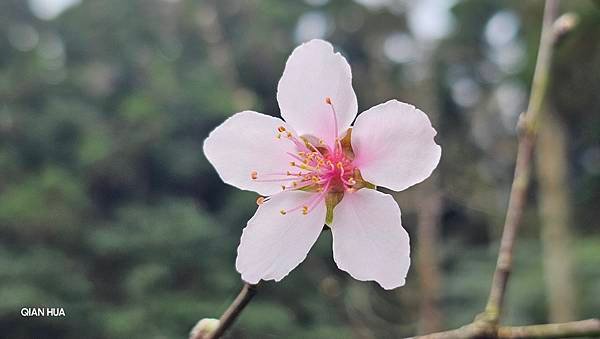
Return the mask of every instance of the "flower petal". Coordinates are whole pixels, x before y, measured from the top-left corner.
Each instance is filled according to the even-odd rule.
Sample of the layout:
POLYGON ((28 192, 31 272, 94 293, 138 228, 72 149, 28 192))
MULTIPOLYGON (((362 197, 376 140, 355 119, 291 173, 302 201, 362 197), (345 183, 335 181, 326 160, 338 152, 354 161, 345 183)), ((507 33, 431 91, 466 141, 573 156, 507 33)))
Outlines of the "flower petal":
POLYGON ((357 114, 357 100, 351 84, 352 77, 350 67, 344 57, 339 53, 335 53, 331 44, 322 40, 312 40, 299 46, 293 51, 286 64, 284 72, 279 82, 277 95, 282 117, 302 135, 309 134, 322 139, 329 145, 334 145, 335 131, 332 107, 326 103, 326 98, 329 97, 336 112, 339 136, 347 130, 357 114))
POLYGON ((352 193, 346 193, 341 201, 335 208, 332 228, 334 259, 339 268, 347 272, 356 279, 366 281, 373 280, 386 289, 391 289, 405 285, 406 276, 410 265, 410 255, 409 236, 402 226, 400 209, 392 196, 370 189, 361 189, 352 193))
MULTIPOLYGON (((250 111, 245 111, 236 114, 229 118, 210 133, 203 146, 205 156, 215 168, 224 182, 244 190, 254 191, 263 195, 270 195, 281 191, 282 182, 264 182, 252 179, 251 174, 255 170, 261 180, 262 174, 285 172, 290 169, 289 163, 292 158, 285 152, 294 152, 296 148, 293 143, 285 138, 277 139, 277 128, 286 124, 280 119, 250 111)), ((272 176, 269 178, 282 178, 283 176, 272 176)))
POLYGON ((236 262, 236 268, 241 274, 244 281, 255 284, 261 280, 272 280, 279 281, 304 260, 309 250, 316 241, 323 228, 326 213, 326 209, 324 201, 319 202, 306 216, 299 210, 282 215, 280 211, 307 204, 308 200, 315 197, 315 193, 299 191, 291 191, 277 194, 261 205, 255 214, 249 221, 243 232, 236 262))
POLYGON ((363 178, 376 185, 383 186, 396 191, 401 191, 428 178, 438 165, 441 155, 441 147, 435 143, 434 137, 437 133, 425 113, 411 105, 394 100, 373 107, 359 115, 353 127, 351 141, 355 157, 355 165, 359 167, 363 178))

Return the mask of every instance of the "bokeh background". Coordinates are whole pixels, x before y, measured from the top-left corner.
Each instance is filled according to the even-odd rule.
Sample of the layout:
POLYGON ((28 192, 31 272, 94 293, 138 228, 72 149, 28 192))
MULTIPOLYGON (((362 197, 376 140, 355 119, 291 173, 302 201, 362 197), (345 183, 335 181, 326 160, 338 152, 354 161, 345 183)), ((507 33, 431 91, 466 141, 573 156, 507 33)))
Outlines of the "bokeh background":
MULTIPOLYGON (((515 121, 526 106, 540 30, 543 1, 421 0, 316 0, 294 1, 264 0, 1 0, 0 5, 0 337, 11 338, 184 338, 199 318, 220 316, 242 286, 233 264, 242 229, 255 210, 255 195, 224 185, 202 154, 202 143, 212 129, 233 113, 247 108, 278 116, 275 90, 287 57, 296 45, 311 38, 326 38, 349 59, 361 111, 393 97, 417 105, 431 116, 444 152, 436 173, 429 181, 395 195, 403 210, 403 223, 412 237, 413 264, 405 287, 386 292, 375 284, 355 281, 334 266, 330 233, 325 231, 305 262, 280 283, 265 283, 228 338, 394 338, 465 324, 483 308, 491 278, 512 175, 516 146, 515 121), (65 307, 65 318, 22 318, 20 308, 39 306, 65 307)), ((563 1, 563 9, 579 15, 578 27, 558 44, 529 203, 517 245, 515 267, 509 289, 505 323, 523 324, 597 316, 600 306, 600 7, 596 0, 563 1)))

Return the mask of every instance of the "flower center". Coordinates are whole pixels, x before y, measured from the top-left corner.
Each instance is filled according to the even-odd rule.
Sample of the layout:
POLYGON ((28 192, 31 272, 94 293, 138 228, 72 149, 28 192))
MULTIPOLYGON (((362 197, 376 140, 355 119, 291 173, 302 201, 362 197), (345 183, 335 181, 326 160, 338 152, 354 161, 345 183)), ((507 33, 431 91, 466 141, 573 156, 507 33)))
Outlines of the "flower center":
MULTIPOLYGON (((341 193, 352 191, 357 182, 358 170, 353 164, 353 155, 350 145, 349 136, 343 140, 336 139, 336 145, 332 148, 322 141, 310 136, 298 137, 281 125, 277 130, 277 138, 286 140, 295 144, 297 152, 289 152, 290 161, 288 165, 292 168, 286 172, 274 173, 259 173, 253 170, 250 175, 253 180, 263 182, 280 182, 283 191, 298 190, 316 193, 309 201, 292 209, 279 211, 284 215, 300 209, 303 214, 307 214, 330 193, 341 193)), ((269 199, 261 197, 256 202, 260 204, 269 199)))
MULTIPOLYGON (((324 101, 331 107, 335 137, 335 144, 332 148, 322 140, 310 135, 304 136, 297 136, 283 126, 277 128, 276 138, 282 141, 292 142, 296 148, 296 152, 288 152, 290 159, 289 165, 291 169, 287 171, 278 173, 259 173, 253 170, 250 175, 253 180, 263 182, 280 182, 283 191, 298 190, 316 193, 304 203, 293 208, 279 211, 282 215, 299 210, 304 214, 308 214, 312 209, 329 196, 327 200, 337 203, 346 192, 352 192, 369 184, 363 181, 359 171, 353 163, 354 154, 351 147, 351 130, 348 130, 344 138, 340 139, 337 132, 337 121, 335 111, 331 100, 328 96, 324 101)), ((270 197, 260 197, 256 200, 259 205, 267 201, 270 197)))
MULTIPOLYGON (((290 157, 289 168, 286 172, 274 173, 259 173, 253 170, 250 174, 252 180, 263 182, 280 182, 282 191, 291 191, 298 190, 315 193, 301 205, 288 209, 283 209, 279 212, 283 215, 300 210, 305 215, 314 209, 319 203, 325 199, 327 207, 327 224, 333 216, 333 208, 341 201, 344 194, 353 192, 364 187, 374 188, 375 186, 363 180, 359 170, 353 163, 354 155, 351 144, 352 129, 348 129, 345 136, 340 140, 337 131, 338 127, 335 109, 329 97, 324 100, 331 108, 335 140, 333 148, 322 140, 310 135, 300 136, 295 135, 283 126, 277 128, 276 138, 281 141, 287 140, 296 146, 296 151, 287 153, 290 157)), ((258 197, 256 202, 259 206, 272 197, 258 197)))

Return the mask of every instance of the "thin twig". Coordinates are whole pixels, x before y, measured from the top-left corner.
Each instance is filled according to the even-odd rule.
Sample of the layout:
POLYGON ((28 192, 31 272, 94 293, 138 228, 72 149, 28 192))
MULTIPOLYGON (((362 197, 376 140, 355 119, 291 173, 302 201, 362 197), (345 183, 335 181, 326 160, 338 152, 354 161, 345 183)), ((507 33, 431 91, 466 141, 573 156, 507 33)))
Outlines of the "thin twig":
POLYGON ((527 110, 521 117, 519 124, 520 136, 514 176, 499 252, 497 263, 487 304, 485 309, 486 319, 496 326, 501 314, 506 288, 512 265, 513 251, 515 241, 526 202, 530 176, 533 151, 539 118, 547 88, 554 40, 553 24, 557 16, 558 8, 558 0, 547 0, 545 6, 541 36, 529 103, 527 110))
POLYGON ((211 333, 207 336, 203 336, 203 334, 199 332, 189 339, 218 339, 228 330, 248 303, 249 303, 256 293, 257 289, 257 285, 252 285, 245 283, 241 291, 232 303, 219 319, 219 326, 211 333))

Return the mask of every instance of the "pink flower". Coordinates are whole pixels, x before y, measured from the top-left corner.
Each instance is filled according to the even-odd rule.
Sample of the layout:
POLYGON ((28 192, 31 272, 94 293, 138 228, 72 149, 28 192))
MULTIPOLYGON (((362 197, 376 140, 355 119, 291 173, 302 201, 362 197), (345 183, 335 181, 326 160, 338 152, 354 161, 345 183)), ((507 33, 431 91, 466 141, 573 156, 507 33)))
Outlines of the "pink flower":
POLYGON ((254 284, 262 280, 280 280, 303 261, 326 223, 332 230, 334 259, 339 268, 359 280, 373 280, 388 290, 404 285, 410 262, 409 236, 402 226, 400 209, 392 196, 375 190, 377 184, 398 192, 426 179, 436 167, 441 155, 441 148, 433 141, 436 133, 426 115, 411 105, 394 100, 373 107, 359 115, 351 129, 351 124, 357 114, 357 99, 352 87, 351 70, 346 60, 327 41, 313 40, 296 48, 288 59, 283 75, 279 82, 277 96, 283 120, 251 111, 236 113, 210 133, 204 144, 204 153, 224 182, 244 190, 254 191, 264 196, 257 200, 259 207, 244 229, 235 266, 245 282, 254 284))

